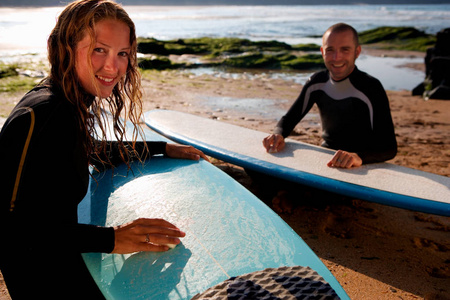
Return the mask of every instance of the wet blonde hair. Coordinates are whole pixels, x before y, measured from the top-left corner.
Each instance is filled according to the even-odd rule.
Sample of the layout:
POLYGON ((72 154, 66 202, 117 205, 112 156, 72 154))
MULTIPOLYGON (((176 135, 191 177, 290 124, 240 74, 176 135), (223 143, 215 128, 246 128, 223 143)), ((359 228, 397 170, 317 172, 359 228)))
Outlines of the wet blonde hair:
MULTIPOLYGON (((105 114, 101 112, 105 109, 111 112, 113 120, 113 128, 114 134, 119 143, 120 156, 124 162, 129 163, 129 151, 133 148, 139 132, 138 127, 142 113, 142 103, 141 80, 137 65, 137 43, 134 23, 123 8, 114 2, 107 0, 79 0, 71 3, 65 8, 58 18, 57 23, 50 35, 48 41, 48 57, 51 68, 49 78, 51 82, 62 90, 65 96, 76 108, 79 126, 84 142, 84 146, 87 154, 99 157, 101 153, 106 154, 107 147, 106 138, 106 123, 105 114), (95 39, 95 24, 106 19, 117 20, 127 25, 130 30, 130 41, 131 49, 126 74, 114 88, 111 95, 104 99, 93 98, 84 91, 76 72, 76 47, 86 34, 90 36, 91 42, 89 53, 92 53, 95 39), (130 120, 134 125, 131 143, 123 142, 124 137, 126 120, 130 120), (96 137, 101 143, 94 142, 93 135, 95 121, 101 130, 101 135, 96 137), (131 145, 131 149, 125 145, 131 145)), ((92 79, 96 85, 93 70, 90 70, 92 79)), ((91 66, 91 59, 89 54, 88 62, 91 66)))

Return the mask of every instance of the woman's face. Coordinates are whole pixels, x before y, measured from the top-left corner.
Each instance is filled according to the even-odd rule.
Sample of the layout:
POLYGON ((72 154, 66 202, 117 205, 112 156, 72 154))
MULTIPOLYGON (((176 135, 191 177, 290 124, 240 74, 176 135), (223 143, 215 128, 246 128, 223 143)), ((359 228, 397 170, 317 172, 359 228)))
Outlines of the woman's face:
POLYGON ((95 36, 93 52, 89 53, 91 42, 90 36, 86 33, 82 40, 77 44, 76 51, 76 72, 82 86, 89 94, 103 98, 110 96, 114 87, 126 73, 128 65, 131 48, 130 41, 130 29, 126 24, 120 21, 111 19, 107 19, 95 23, 95 36), (92 65, 89 65, 88 56, 90 56, 92 65), (91 77, 90 68, 92 71, 94 78, 91 77), (97 93, 96 86, 99 88, 97 93))

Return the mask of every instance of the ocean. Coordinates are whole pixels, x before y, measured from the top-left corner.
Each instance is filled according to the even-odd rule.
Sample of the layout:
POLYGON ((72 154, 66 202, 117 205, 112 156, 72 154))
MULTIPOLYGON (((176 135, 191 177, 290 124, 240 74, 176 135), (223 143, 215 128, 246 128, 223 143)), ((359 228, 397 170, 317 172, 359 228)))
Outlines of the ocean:
MULTIPOLYGON (((320 5, 316 6, 304 5, 264 6, 124 6, 135 23, 138 36, 145 37, 152 37, 163 40, 209 36, 214 37, 235 37, 253 40, 277 40, 291 44, 310 43, 321 44, 320 37, 329 26, 338 22, 346 22, 355 27, 358 32, 382 26, 408 26, 434 34, 446 27, 450 27, 450 4, 439 4, 437 5, 320 5)), ((0 7, 0 61, 8 62, 17 60, 45 58, 46 48, 46 39, 63 7, 23 8, 12 8, 0 7)), ((421 58, 391 58, 369 57, 363 55, 356 61, 359 68, 379 78, 387 89, 411 89, 423 80, 423 72, 397 67, 409 63, 424 62, 421 58)), ((288 80, 305 81, 309 74, 294 76, 290 73, 285 75, 288 80)))

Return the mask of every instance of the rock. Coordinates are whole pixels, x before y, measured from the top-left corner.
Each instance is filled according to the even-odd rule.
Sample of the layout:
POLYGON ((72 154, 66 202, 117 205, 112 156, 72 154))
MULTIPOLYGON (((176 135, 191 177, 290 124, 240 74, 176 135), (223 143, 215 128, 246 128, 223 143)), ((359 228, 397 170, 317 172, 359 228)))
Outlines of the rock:
POLYGON ((435 47, 428 49, 425 59, 426 73, 426 77, 423 83, 419 84, 412 92, 412 95, 422 95, 426 100, 431 99, 441 99, 450 100, 450 28, 446 28, 437 33, 437 38, 435 47))

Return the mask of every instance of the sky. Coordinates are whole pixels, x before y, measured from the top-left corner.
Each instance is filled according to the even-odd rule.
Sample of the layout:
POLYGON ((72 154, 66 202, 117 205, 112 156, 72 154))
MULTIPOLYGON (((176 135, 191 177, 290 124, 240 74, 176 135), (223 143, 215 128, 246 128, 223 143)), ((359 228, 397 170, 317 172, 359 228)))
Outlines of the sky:
MULTIPOLYGON (((299 5, 304 5, 357 4, 450 4, 450 0, 341 0, 337 1, 333 0, 117 0, 115 1, 124 5, 220 5, 299 5)), ((11 6, 63 6, 72 1, 68 0, 0 0, 0 7, 11 6)))

